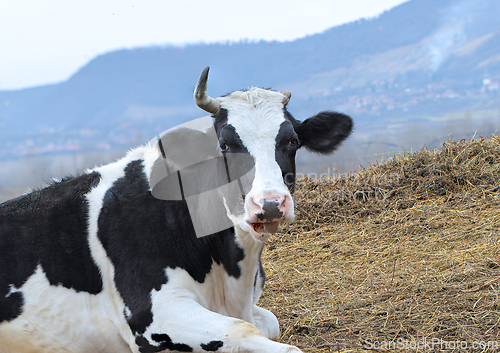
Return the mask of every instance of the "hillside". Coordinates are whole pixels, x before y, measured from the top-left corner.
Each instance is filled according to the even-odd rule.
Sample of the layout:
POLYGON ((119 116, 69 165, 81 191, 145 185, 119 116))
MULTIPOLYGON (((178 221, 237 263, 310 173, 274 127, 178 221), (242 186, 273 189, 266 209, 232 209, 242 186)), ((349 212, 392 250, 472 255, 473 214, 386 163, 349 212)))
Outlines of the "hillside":
MULTIPOLYGON (((57 154, 77 151, 125 149, 147 141, 156 134, 181 122, 199 117, 201 113, 192 102, 192 92, 201 68, 211 65, 210 92, 214 97, 251 85, 291 90, 293 96, 289 108, 302 120, 322 109, 336 109, 354 115, 360 132, 386 133, 390 126, 390 144, 400 144, 397 138, 402 129, 393 127, 402 122, 422 121, 429 125, 428 116, 439 116, 452 112, 498 109, 500 70, 500 25, 493 14, 500 13, 500 2, 493 0, 411 0, 373 19, 362 20, 331 28, 325 32, 288 42, 251 42, 189 45, 184 47, 164 46, 115 51, 97 56, 65 82, 15 91, 0 91, 0 159, 12 158, 35 154, 57 154)), ((381 145, 376 152, 391 151, 391 145, 381 145)), ((357 142, 364 142, 360 134, 357 142)))
MULTIPOLYGON (((283 229, 281 234, 271 239, 263 255, 267 274, 266 287, 260 304, 274 312, 280 321, 283 341, 298 345, 306 352, 363 351, 362 347, 384 348, 383 342, 392 342, 393 347, 400 348, 439 339, 433 349, 422 349, 421 352, 433 352, 452 347, 453 341, 468 345, 468 349, 457 349, 452 352, 497 352, 500 348, 500 136, 494 138, 444 143, 440 149, 432 152, 425 150, 403 157, 396 157, 356 173, 338 178, 317 181, 305 178, 299 180, 296 195, 297 221, 283 229), (498 342, 489 346, 472 348, 474 342, 498 342), (408 346, 393 346, 397 341, 408 346)), ((415 351, 401 348, 400 352, 415 351)))

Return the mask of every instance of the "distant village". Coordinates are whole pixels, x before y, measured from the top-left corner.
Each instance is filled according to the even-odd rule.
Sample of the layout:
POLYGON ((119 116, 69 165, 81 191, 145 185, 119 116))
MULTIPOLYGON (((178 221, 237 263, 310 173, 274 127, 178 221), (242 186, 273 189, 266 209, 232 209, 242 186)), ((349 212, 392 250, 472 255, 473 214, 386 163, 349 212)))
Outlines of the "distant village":
POLYGON ((484 77, 476 82, 463 83, 450 81, 446 83, 432 83, 428 84, 424 87, 416 88, 404 87, 404 85, 392 82, 382 81, 373 81, 368 88, 357 90, 364 92, 347 96, 343 87, 337 87, 333 90, 325 89, 316 92, 316 97, 330 97, 341 96, 344 101, 340 103, 343 110, 357 114, 374 114, 378 115, 386 112, 397 111, 406 112, 420 105, 447 100, 458 100, 465 98, 476 100, 486 100, 500 96, 500 77, 484 77))
MULTIPOLYGON (((413 110, 426 107, 432 104, 439 106, 445 103, 458 106, 461 101, 468 100, 478 106, 486 102, 497 101, 500 96, 500 75, 496 77, 483 76, 474 82, 467 83, 450 81, 444 83, 431 83, 419 88, 406 87, 402 83, 387 81, 374 81, 369 85, 362 88, 352 89, 340 87, 332 89, 323 89, 313 93, 309 100, 325 100, 330 105, 337 106, 341 111, 361 117, 365 115, 383 115, 399 116, 403 119, 413 110)), ((83 128, 61 132, 52 127, 45 127, 40 131, 33 132, 19 140, 8 136, 0 142, 0 159, 15 158, 32 155, 41 155, 66 153, 77 154, 83 151, 101 151, 124 150, 145 143, 153 136, 163 131, 165 127, 155 126, 146 126, 124 122, 111 131, 83 128)), ((1 103, 6 106, 8 102, 1 103)))

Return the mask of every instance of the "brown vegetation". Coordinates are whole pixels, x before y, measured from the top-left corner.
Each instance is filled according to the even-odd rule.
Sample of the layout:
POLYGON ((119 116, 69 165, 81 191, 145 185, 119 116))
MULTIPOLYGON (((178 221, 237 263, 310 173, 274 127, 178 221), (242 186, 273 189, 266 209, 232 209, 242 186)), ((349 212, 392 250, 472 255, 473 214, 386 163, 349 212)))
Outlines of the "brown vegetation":
POLYGON ((376 348, 389 348, 382 342, 428 343, 440 339, 433 347, 421 346, 420 352, 447 351, 458 341, 463 347, 452 352, 500 352, 500 136, 487 139, 444 143, 441 149, 432 152, 425 150, 405 157, 399 156, 368 169, 336 179, 313 180, 305 178, 299 180, 296 195, 297 220, 271 239, 263 255, 268 276, 264 293, 260 303, 276 314, 281 325, 282 341, 299 346, 306 352, 327 352, 332 351, 361 352, 370 346, 376 348), (498 347, 480 347, 479 342, 498 342, 498 347))

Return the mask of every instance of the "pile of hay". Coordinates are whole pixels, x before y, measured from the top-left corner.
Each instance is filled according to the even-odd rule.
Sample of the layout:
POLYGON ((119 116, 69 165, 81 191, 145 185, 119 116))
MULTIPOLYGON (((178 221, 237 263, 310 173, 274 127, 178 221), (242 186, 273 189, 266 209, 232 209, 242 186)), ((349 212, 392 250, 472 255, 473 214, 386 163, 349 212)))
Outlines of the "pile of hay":
POLYGON ((422 352, 441 351, 500 352, 500 136, 487 139, 444 143, 440 150, 431 152, 426 150, 404 157, 395 157, 383 163, 340 178, 315 181, 305 178, 298 181, 296 196, 297 220, 270 239, 263 256, 267 275, 266 288, 259 304, 275 313, 280 323, 282 332, 281 341, 298 346, 306 352, 328 352, 332 351, 361 352, 368 348, 389 349, 393 351, 407 351, 418 343, 422 352), (433 348, 426 345, 434 341, 433 348))

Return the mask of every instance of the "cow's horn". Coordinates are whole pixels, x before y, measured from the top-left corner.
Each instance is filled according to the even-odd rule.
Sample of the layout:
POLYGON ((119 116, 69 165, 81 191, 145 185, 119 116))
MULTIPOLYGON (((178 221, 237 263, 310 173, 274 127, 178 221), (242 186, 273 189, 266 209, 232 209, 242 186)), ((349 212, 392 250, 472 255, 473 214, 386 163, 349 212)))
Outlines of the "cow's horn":
POLYGON ((284 95, 285 96, 283 100, 283 105, 286 106, 290 100, 291 96, 291 92, 289 91, 281 91, 280 93, 284 95))
POLYGON ((220 104, 219 100, 210 97, 207 92, 207 83, 209 68, 207 65, 202 72, 197 83, 194 93, 194 98, 197 105, 202 109, 212 114, 217 114, 220 110, 220 104))

